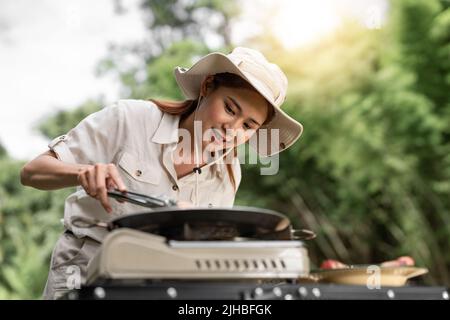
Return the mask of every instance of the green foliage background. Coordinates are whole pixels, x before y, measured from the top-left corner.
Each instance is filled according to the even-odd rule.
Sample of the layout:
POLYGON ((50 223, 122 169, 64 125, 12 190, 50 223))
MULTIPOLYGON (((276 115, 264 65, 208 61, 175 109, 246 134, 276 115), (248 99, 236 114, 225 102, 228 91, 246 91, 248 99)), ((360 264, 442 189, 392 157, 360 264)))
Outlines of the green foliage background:
MULTIPOLYGON (((347 21, 333 34, 309 47, 286 51, 267 30, 263 35, 250 40, 247 45, 259 48, 286 71, 290 84, 285 109, 304 124, 305 132, 297 144, 280 155, 280 173, 274 176, 261 176, 258 166, 244 164, 242 182, 235 204, 274 208, 289 215, 295 225, 314 229, 319 237, 310 244, 311 257, 316 266, 324 258, 336 258, 348 263, 375 263, 406 254, 414 257, 418 265, 428 267, 431 272, 421 280, 427 284, 450 285, 450 10, 448 1, 392 0, 388 24, 379 30, 367 30, 354 21, 347 21)), ((112 45, 109 56, 98 64, 98 76, 112 72, 123 85, 122 97, 182 99, 172 73, 174 66, 189 66, 198 57, 214 49, 226 52, 234 45, 230 42, 229 28, 233 18, 239 14, 237 1, 142 1, 142 12, 153 15, 148 25, 148 38, 141 43, 130 45, 112 45), (208 48, 203 30, 214 33, 222 39, 221 48, 208 48), (197 19, 199 12, 206 16, 218 15, 220 23, 211 25, 204 19, 197 19), (124 66, 123 59, 126 54, 140 58, 135 66, 124 66)), ((62 228, 60 221, 63 215, 64 199, 73 190, 67 189, 48 192, 20 186, 19 173, 22 163, 10 158, 0 145, 0 299, 30 299, 39 298, 46 280, 50 253, 62 228)), ((101 99, 91 99, 70 111, 59 111, 40 124, 39 131, 50 139, 68 131, 87 115, 106 105, 101 99)))

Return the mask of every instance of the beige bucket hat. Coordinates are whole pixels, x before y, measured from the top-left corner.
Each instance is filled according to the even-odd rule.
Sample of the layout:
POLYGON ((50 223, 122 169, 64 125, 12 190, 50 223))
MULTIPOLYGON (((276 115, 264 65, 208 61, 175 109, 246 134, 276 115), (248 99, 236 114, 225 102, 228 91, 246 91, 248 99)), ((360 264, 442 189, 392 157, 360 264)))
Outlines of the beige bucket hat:
POLYGON ((232 52, 226 55, 219 52, 213 52, 203 57, 188 69, 180 67, 176 67, 174 71, 176 80, 183 93, 187 99, 197 99, 200 93, 201 84, 205 76, 228 72, 235 74, 240 76, 252 85, 274 108, 275 114, 271 121, 261 126, 258 130, 258 147, 255 147, 250 143, 259 155, 265 157, 274 155, 290 147, 300 136, 303 130, 303 125, 284 112, 281 108, 282 103, 285 101, 288 82, 287 78, 281 69, 275 64, 271 63, 265 58, 263 54, 256 50, 243 47, 236 47, 232 52), (278 129, 279 137, 277 146, 277 140, 271 136, 277 132, 270 129, 278 129), (267 139, 263 138, 261 129, 267 129, 267 139))

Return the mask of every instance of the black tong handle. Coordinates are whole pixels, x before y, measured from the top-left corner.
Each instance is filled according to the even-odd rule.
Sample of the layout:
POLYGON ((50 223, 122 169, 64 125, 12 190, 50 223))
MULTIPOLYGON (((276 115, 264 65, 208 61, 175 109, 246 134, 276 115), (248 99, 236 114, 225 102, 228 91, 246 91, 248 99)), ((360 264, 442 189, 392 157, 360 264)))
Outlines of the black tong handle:
POLYGON ((176 201, 162 196, 158 197, 154 196, 149 196, 129 191, 124 192, 114 189, 107 192, 108 196, 116 199, 126 201, 138 205, 150 208, 165 207, 176 206, 176 201))

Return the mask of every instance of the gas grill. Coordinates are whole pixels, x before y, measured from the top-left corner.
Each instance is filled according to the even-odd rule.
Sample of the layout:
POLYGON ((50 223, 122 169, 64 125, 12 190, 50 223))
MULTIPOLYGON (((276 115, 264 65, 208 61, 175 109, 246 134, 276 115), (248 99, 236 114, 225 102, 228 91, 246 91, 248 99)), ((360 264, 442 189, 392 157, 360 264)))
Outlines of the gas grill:
POLYGON ((261 241, 250 240, 218 241, 185 241, 169 240, 164 237, 135 230, 124 228, 113 232, 105 239, 101 249, 88 265, 87 284, 93 283, 101 279, 212 279, 216 280, 227 279, 231 280, 246 279, 250 280, 267 279, 297 279, 301 277, 307 277, 309 273, 309 262, 307 250, 305 244, 300 241, 265 240, 261 241))
POLYGON ((311 273, 307 242, 316 236, 309 230, 294 230, 288 218, 282 214, 271 210, 250 207, 182 209, 164 206, 156 206, 154 200, 132 193, 126 196, 110 191, 110 196, 123 199, 132 198, 133 202, 153 208, 153 210, 117 218, 109 222, 72 220, 79 227, 104 227, 110 231, 96 254, 88 264, 86 282, 82 288, 68 293, 65 299, 279 299, 448 299, 448 290, 443 287, 385 287, 372 291, 364 285, 359 286, 322 283, 317 273, 311 273))

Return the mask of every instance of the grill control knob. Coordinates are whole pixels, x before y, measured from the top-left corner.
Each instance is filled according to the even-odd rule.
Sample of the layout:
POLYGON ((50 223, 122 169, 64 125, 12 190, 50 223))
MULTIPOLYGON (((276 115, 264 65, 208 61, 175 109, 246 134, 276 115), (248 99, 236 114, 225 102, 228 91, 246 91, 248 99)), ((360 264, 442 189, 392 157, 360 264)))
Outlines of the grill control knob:
POLYGON ((273 294, 277 297, 281 297, 283 293, 282 294, 282 290, 278 287, 274 287, 276 288, 273 288, 273 294))
POLYGON ((171 287, 167 289, 167 295, 171 298, 173 299, 177 297, 177 290, 175 288, 171 287))
POLYGON ((298 290, 298 292, 300 296, 300 297, 304 298, 308 296, 308 292, 307 288, 303 287, 300 287, 298 290))
POLYGON ((101 287, 96 287, 94 290, 94 294, 95 298, 100 299, 104 299, 106 295, 106 294, 105 290, 101 287))
POLYGON ((253 293, 253 297, 256 298, 260 297, 264 294, 264 290, 262 288, 258 287, 254 289, 253 293))

